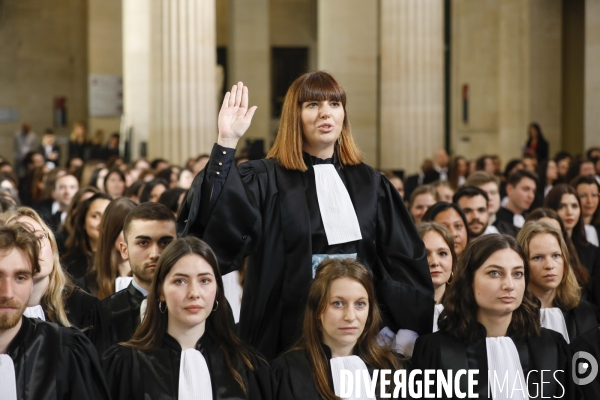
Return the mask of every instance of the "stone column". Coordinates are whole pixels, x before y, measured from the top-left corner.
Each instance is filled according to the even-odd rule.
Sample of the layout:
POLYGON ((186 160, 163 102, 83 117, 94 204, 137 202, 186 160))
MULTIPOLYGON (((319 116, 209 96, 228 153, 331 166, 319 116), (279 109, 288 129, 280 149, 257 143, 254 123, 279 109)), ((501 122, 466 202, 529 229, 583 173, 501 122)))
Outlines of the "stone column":
POLYGON ((270 0, 230 0, 229 9, 229 24, 228 69, 228 80, 226 84, 229 89, 240 80, 249 88, 249 106, 259 106, 251 125, 244 138, 249 139, 265 139, 265 151, 269 149, 275 133, 270 131, 271 107, 271 82, 270 67, 271 63, 269 27, 270 0))
POLYGON ((378 63, 378 1, 350 0, 319 0, 317 12, 318 50, 318 69, 330 72, 341 84, 347 93, 347 111, 355 140, 365 156, 365 162, 373 166, 378 165, 377 149, 378 63))
POLYGON ((600 146, 600 113, 598 113, 598 106, 600 103, 600 0, 586 0, 585 5, 585 54, 584 77, 584 102, 585 106, 584 113, 584 149, 594 146, 600 146))
POLYGON ((403 169, 407 175, 416 172, 424 158, 432 157, 435 150, 444 147, 444 91, 443 0, 381 0, 381 98, 380 102, 381 140, 380 145, 381 167, 387 169, 403 169))
POLYGON ((216 81, 215 1, 173 0, 124 0, 124 61, 125 109, 128 125, 134 127, 135 139, 132 150, 135 158, 139 153, 139 145, 143 140, 148 142, 148 158, 163 157, 174 163, 183 164, 187 158, 209 152, 216 139, 217 105, 215 101, 216 81))
POLYGON ((560 149, 561 125, 562 66, 561 62, 562 46, 561 34, 562 30, 561 0, 504 0, 500 2, 492 0, 457 0, 452 2, 452 86, 451 90, 452 134, 452 148, 454 153, 473 158, 486 154, 498 154, 505 165, 511 158, 520 158, 527 139, 527 127, 530 122, 538 122, 550 144, 550 154, 560 149), (464 84, 469 86, 468 122, 463 120, 463 105, 461 91, 464 84))

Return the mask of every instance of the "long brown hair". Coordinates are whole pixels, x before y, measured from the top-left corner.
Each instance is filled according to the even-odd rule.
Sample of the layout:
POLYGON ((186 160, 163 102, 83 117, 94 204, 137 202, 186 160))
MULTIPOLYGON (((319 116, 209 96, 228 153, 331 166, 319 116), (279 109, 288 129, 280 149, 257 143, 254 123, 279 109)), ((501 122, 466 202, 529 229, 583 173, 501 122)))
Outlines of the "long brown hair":
POLYGON ((85 230, 85 221, 87 213, 92 203, 96 200, 101 199, 112 200, 111 197, 103 193, 97 193, 83 202, 80 202, 74 212, 73 217, 73 222, 72 231, 70 232, 65 245, 68 250, 62 257, 62 260, 68 259, 71 255, 79 253, 84 254, 88 260, 88 266, 91 266, 94 257, 94 253, 89 243, 88 236, 85 230))
POLYGON ((77 207, 81 201, 81 198, 87 193, 95 194, 100 192, 97 188, 89 186, 84 186, 79 189, 73 197, 67 209, 67 215, 64 222, 62 229, 67 232, 67 236, 73 230, 73 226, 74 214, 77 207))
POLYGON ((98 246, 94 262, 93 271, 96 270, 96 278, 98 285, 98 298, 102 299, 114 293, 115 289, 115 281, 118 271, 118 266, 121 261, 121 255, 115 246, 115 242, 120 233, 122 232, 125 218, 129 212, 137 206, 137 203, 131 199, 123 197, 110 202, 107 207, 102 218, 100 229, 100 236, 98 242, 98 246))
POLYGON ((583 216, 581 210, 581 202, 577 192, 573 187, 565 183, 556 185, 549 191, 544 200, 544 207, 550 208, 558 212, 563 196, 567 194, 571 194, 575 196, 580 210, 580 215, 578 220, 573 228, 571 238, 572 242, 577 246, 586 247, 590 245, 586 238, 585 229, 583 221, 583 216))
POLYGON ((322 262, 317 268, 315 278, 310 288, 307 305, 304 316, 302 336, 290 351, 303 350, 307 352, 312 366, 314 381, 320 396, 328 400, 335 400, 339 399, 329 386, 329 361, 322 346, 322 337, 320 323, 320 317, 325 311, 328 305, 330 285, 334 280, 345 277, 353 279, 360 283, 365 289, 368 295, 369 312, 363 333, 359 338, 355 347, 365 364, 374 368, 385 369, 392 368, 396 370, 402 367, 389 348, 382 347, 376 342, 382 323, 380 312, 376 299, 371 275, 365 266, 353 259, 329 259, 322 262))
POLYGON ((526 223, 518 233, 517 240, 528 258, 530 258, 530 251, 529 246, 530 242, 536 235, 543 234, 549 234, 555 237, 560 247, 563 260, 563 275, 560 283, 556 290, 555 303, 562 308, 566 310, 570 310, 578 306, 581 299, 581 289, 569 261, 569 252, 566 244, 560 231, 554 227, 545 222, 537 222, 531 221, 526 223))
POLYGON ((168 323, 168 313, 160 313, 159 308, 159 297, 167 275, 176 263, 183 257, 187 255, 197 255, 203 258, 212 267, 217 285, 217 291, 215 299, 220 306, 207 317, 205 334, 210 335, 220 347, 223 352, 228 369, 240 386, 246 391, 240 372, 245 364, 249 369, 254 370, 253 361, 256 361, 256 356, 247 349, 235 334, 231 322, 230 310, 224 292, 223 283, 216 256, 212 250, 206 243, 195 237, 177 238, 165 248, 157 263, 156 272, 147 299, 147 310, 144 320, 131 339, 121 345, 142 351, 150 351, 160 346, 167 331, 168 323))
POLYGON ((553 209, 544 207, 545 208, 538 208, 531 212, 526 218, 526 222, 533 221, 537 221, 543 218, 548 218, 556 220, 561 228, 562 236, 567 246, 569 258, 569 263, 575 275, 580 286, 586 289, 591 289, 591 279, 590 274, 586 268, 582 264, 580 260, 576 249, 564 226, 563 222, 559 215, 553 209))
MULTIPOLYGON (((29 217, 39 223, 45 233, 47 233, 53 255, 53 269, 49 276, 49 281, 47 289, 42 298, 41 302, 45 304, 50 322, 54 322, 66 327, 70 327, 71 325, 67 317, 67 312, 65 309, 65 299, 69 297, 75 288, 60 264, 57 243, 53 232, 43 220, 36 211, 28 207, 20 207, 14 211, 8 211, 2 214, 2 220, 7 224, 17 223, 19 218, 24 217, 29 217)), ((21 223, 21 226, 27 227, 27 224, 21 223)))
POLYGON ((513 311, 509 329, 513 330, 518 337, 523 338, 539 337, 541 333, 540 316, 540 302, 527 289, 530 273, 526 255, 513 237, 503 234, 482 235, 469 243, 461 255, 452 285, 448 286, 445 294, 444 309, 440 315, 438 323, 439 329, 447 332, 452 336, 459 340, 471 343, 478 339, 477 318, 478 306, 475 299, 473 284, 475 273, 494 252, 506 249, 510 249, 517 253, 524 263, 525 283, 525 290, 522 302, 518 308, 513 311))
MULTIPOLYGON (((425 235, 430 232, 436 233, 441 236, 444 241, 447 245, 450 251, 452 262, 452 270, 453 274, 457 265, 457 256, 454 247, 454 237, 446 227, 435 222, 431 221, 426 221, 418 224, 417 229, 420 237, 423 241, 425 235)), ((440 302, 443 303, 445 295, 445 290, 440 302)))
POLYGON ((303 139, 303 133, 301 117, 302 103, 309 101, 333 101, 340 102, 344 109, 344 119, 340 138, 342 145, 336 147, 341 165, 359 165, 363 160, 362 154, 353 139, 346 109, 346 93, 339 83, 329 73, 322 71, 304 73, 293 82, 286 94, 283 105, 279 129, 273 146, 267 154, 267 158, 274 158, 286 169, 302 171, 306 171, 307 167, 302 157, 303 139))

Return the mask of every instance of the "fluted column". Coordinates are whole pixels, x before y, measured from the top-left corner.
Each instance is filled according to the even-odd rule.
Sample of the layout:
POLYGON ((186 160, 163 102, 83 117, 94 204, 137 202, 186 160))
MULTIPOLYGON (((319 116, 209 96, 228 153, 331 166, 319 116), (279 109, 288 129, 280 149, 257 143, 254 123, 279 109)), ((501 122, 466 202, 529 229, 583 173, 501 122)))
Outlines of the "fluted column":
POLYGON ((377 166, 377 120, 378 88, 377 76, 378 72, 377 58, 378 48, 378 10, 377 1, 353 0, 319 0, 317 13, 318 45, 318 69, 330 72, 342 85, 347 93, 348 100, 347 111, 355 140, 365 156, 365 162, 377 166))
POLYGON ((214 1, 176 0, 124 0, 124 64, 125 108, 128 124, 134 128, 136 140, 133 150, 136 157, 140 141, 148 140, 148 158, 162 157, 181 165, 187 159, 209 151, 216 138, 217 105, 215 101, 216 85, 216 36, 215 32, 216 14, 214 1))
POLYGON ((380 142, 381 168, 404 169, 407 174, 415 172, 424 158, 431 157, 436 149, 444 147, 444 85, 443 20, 443 0, 381 0, 381 87, 380 104, 381 138, 380 142))

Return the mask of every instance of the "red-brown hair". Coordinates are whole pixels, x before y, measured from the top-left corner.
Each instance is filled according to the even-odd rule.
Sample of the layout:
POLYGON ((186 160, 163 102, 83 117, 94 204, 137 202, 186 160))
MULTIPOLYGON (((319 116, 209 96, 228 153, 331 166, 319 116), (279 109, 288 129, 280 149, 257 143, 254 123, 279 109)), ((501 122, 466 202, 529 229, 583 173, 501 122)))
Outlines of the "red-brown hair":
POLYGON ((302 171, 306 171, 307 167, 302 157, 303 139, 303 134, 301 116, 301 107, 304 102, 311 101, 333 101, 340 102, 344 109, 344 119, 340 137, 342 145, 336 147, 341 165, 359 165, 363 160, 362 154, 354 141, 351 131, 346 110, 346 93, 339 83, 328 72, 318 71, 304 74, 295 80, 289 88, 284 100, 278 133, 272 148, 267 155, 267 158, 274 158, 286 169, 302 171))

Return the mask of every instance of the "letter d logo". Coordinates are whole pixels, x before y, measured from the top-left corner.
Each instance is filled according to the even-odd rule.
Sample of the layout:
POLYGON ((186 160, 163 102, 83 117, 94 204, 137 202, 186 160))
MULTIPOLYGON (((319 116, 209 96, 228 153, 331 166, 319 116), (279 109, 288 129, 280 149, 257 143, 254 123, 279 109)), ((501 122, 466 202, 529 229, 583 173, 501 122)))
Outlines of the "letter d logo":
POLYGON ((572 374, 574 383, 578 385, 586 385, 590 383, 597 377, 598 373, 598 363, 596 359, 589 353, 584 351, 579 351, 573 355, 572 362, 572 374), (584 378, 579 378, 577 374, 582 375, 588 371, 590 371, 588 376, 584 378), (581 359, 586 360, 581 363, 581 359))

